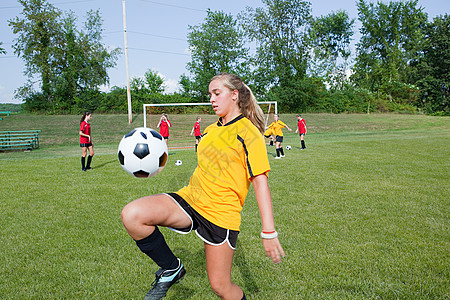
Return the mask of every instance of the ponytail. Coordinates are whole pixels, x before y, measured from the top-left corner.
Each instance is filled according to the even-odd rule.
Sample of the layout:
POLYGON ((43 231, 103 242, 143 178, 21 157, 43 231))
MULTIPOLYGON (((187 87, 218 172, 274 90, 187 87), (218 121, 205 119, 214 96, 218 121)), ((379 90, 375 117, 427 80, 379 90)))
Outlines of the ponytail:
POLYGON ((85 121, 86 116, 90 115, 91 113, 87 111, 85 112, 84 113, 80 121, 80 125, 83 121, 85 121))
POLYGON ((227 73, 220 73, 212 78, 211 81, 219 79, 223 80, 223 84, 231 90, 237 90, 239 94, 237 102, 240 112, 255 125, 262 134, 263 134, 265 130, 264 115, 262 111, 257 102, 256 98, 249 87, 244 83, 242 82, 241 78, 236 75, 227 73))

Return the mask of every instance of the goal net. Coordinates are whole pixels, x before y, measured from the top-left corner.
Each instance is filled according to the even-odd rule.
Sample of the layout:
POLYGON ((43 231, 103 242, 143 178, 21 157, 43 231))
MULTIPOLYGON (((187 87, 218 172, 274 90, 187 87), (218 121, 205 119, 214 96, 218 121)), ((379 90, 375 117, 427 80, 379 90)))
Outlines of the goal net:
MULTIPOLYGON (((194 135, 190 135, 197 120, 197 116, 201 118, 200 127, 202 132, 207 126, 218 121, 218 117, 213 110, 211 103, 207 103, 175 103, 153 104, 143 104, 143 111, 144 127, 151 128, 159 132, 158 124, 159 124, 162 114, 167 114, 170 122, 168 145, 169 149, 175 149, 194 148, 196 143, 194 135)), ((273 119, 273 115, 277 113, 277 101, 269 102, 258 102, 265 116, 265 126, 273 119)))

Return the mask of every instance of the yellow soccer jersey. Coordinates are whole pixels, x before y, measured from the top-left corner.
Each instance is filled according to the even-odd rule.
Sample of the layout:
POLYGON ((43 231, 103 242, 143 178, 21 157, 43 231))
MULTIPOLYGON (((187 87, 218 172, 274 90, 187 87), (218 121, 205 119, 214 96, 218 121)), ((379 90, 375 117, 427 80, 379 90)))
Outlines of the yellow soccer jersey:
POLYGON ((267 127, 273 129, 275 135, 279 136, 283 136, 282 128, 284 128, 287 126, 282 121, 278 120, 277 122, 273 122, 267 127))
POLYGON ((274 132, 273 128, 267 128, 264 133, 264 136, 268 137, 269 136, 275 134, 275 130, 274 132))
POLYGON ((189 185, 176 192, 182 197, 200 214, 215 225, 228 229, 238 231, 241 221, 240 214, 251 183, 251 178, 256 175, 265 174, 270 170, 264 138, 257 128, 242 114, 224 125, 220 121, 207 127, 197 149, 198 165, 192 176, 189 185))

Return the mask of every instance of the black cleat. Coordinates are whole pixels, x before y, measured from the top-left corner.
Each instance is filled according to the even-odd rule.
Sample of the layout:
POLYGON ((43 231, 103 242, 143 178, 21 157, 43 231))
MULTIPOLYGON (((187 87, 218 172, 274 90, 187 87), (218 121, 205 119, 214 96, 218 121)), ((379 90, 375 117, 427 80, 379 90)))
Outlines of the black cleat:
POLYGON ((152 284, 152 287, 146 295, 144 300, 159 300, 166 296, 168 290, 173 284, 178 282, 186 273, 184 266, 178 258, 179 266, 175 269, 169 270, 160 268, 155 274, 156 276, 155 280, 152 284))

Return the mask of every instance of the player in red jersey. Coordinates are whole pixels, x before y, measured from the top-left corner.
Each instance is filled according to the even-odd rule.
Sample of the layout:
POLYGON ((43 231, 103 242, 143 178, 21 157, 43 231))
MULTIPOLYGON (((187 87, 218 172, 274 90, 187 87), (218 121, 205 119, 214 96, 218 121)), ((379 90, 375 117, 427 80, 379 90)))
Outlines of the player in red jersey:
POLYGON ((94 156, 93 144, 91 136, 91 127, 89 121, 93 115, 89 112, 85 112, 82 117, 80 121, 80 129, 79 133, 80 137, 80 146, 82 149, 82 156, 81 161, 82 167, 82 171, 84 171, 92 169, 90 165, 91 165, 93 154, 94 156), (86 162, 87 151, 89 151, 89 155, 87 159, 87 165, 86 162))
POLYGON ((160 128, 160 133, 166 142, 166 143, 168 142, 169 134, 169 127, 171 127, 171 123, 168 119, 168 118, 167 114, 163 113, 157 127, 160 128))
POLYGON ((202 136, 200 128, 201 117, 199 116, 198 115, 196 122, 193 127, 190 134, 191 136, 194 134, 196 139, 195 152, 197 152, 197 148, 202 136))
POLYGON ((298 123, 298 127, 295 133, 299 132, 300 137, 301 141, 301 150, 307 149, 306 148, 304 138, 305 134, 306 136, 307 130, 305 120, 302 118, 300 114, 298 114, 297 117, 298 123))

